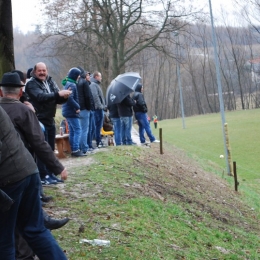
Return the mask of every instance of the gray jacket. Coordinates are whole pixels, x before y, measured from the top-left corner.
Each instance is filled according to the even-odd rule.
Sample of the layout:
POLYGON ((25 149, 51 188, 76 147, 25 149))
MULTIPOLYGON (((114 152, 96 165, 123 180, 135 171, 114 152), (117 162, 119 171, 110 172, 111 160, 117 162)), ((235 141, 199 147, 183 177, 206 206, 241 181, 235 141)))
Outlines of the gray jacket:
POLYGON ((102 90, 101 89, 99 85, 101 83, 94 78, 90 80, 92 81, 91 82, 90 87, 94 102, 95 107, 96 111, 98 109, 104 109, 106 105, 105 106, 105 101, 102 90))

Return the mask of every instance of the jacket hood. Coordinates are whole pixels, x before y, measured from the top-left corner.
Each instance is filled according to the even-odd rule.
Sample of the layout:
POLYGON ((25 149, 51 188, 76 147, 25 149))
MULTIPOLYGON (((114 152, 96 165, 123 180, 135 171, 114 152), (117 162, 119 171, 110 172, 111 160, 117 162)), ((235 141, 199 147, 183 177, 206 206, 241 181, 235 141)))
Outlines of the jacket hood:
POLYGON ((142 84, 138 83, 135 89, 136 92, 140 92, 141 93, 142 84))

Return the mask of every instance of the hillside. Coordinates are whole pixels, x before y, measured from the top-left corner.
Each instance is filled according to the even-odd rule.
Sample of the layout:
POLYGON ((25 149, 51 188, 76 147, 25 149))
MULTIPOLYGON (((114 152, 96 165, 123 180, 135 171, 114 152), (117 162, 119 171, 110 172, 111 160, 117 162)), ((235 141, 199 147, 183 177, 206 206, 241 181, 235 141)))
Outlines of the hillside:
POLYGON ((70 158, 62 160, 70 172, 69 180, 63 185, 59 185, 54 189, 46 188, 46 193, 55 195, 55 201, 48 206, 47 211, 56 217, 68 216, 72 219, 64 228, 53 232, 70 259, 195 259, 260 259, 259 217, 255 213, 253 209, 243 203, 243 194, 235 192, 224 179, 203 170, 182 152, 171 146, 164 147, 164 154, 160 156, 158 145, 153 144, 151 148, 139 147, 109 147, 85 158, 76 159, 70 158), (107 248, 91 246, 87 244, 80 244, 79 239, 90 239, 98 238, 110 240, 112 245, 107 248))

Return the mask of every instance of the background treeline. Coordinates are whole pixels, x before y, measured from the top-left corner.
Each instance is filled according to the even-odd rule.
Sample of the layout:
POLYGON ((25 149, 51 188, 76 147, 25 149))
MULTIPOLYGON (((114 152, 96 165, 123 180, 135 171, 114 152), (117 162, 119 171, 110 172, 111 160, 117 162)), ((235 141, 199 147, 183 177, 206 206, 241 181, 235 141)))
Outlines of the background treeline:
MULTIPOLYGON (((24 34, 15 28, 14 33, 15 59, 16 68, 25 71, 39 61, 45 61, 49 69, 49 73, 59 83, 72 66, 81 66, 92 72, 98 69, 103 75, 103 82, 102 86, 104 93, 113 78, 126 71, 136 71, 140 73, 144 87, 144 92, 150 115, 156 114, 160 119, 175 118, 181 116, 177 68, 178 63, 180 67, 180 76, 183 94, 185 116, 219 112, 219 102, 211 27, 208 22, 206 14, 185 9, 180 12, 184 16, 188 13, 193 19, 192 23, 171 14, 165 19, 151 21, 147 16, 141 18, 133 11, 128 17, 123 10, 116 10, 104 4, 108 1, 89 1, 96 4, 89 6, 87 1, 82 1, 86 4, 80 9, 71 8, 68 14, 68 8, 62 6, 56 9, 47 6, 48 13, 52 18, 44 28, 37 27, 35 31, 24 34), (129 24, 125 21, 129 18, 129 24)), ((223 96, 225 109, 230 110, 259 108, 260 104, 259 79, 260 50, 259 43, 259 27, 249 23, 245 26, 232 26, 223 24, 216 26, 218 57, 220 65, 223 96)), ((132 8, 129 4, 128 11, 132 8)), ((169 6, 168 12, 172 11, 169 6)))

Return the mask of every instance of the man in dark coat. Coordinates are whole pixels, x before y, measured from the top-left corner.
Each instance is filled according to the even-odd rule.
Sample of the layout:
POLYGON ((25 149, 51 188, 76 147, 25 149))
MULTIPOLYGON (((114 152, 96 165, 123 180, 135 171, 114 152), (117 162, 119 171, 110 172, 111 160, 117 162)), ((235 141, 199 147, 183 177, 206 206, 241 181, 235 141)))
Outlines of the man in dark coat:
MULTIPOLYGON (((45 131, 44 130, 45 140, 48 142, 54 152, 55 142, 56 130, 54 116, 55 118, 57 104, 62 104, 66 102, 71 92, 70 90, 60 90, 55 82, 48 74, 47 66, 41 62, 35 65, 31 74, 32 77, 30 79, 26 84, 25 91, 28 95, 30 101, 35 109, 38 120, 44 125, 45 131)), ((53 182, 52 174, 49 169, 48 170, 42 161, 38 159, 37 165, 39 169, 42 181, 47 184, 53 182)))
POLYGON ((139 129, 139 135, 141 144, 145 144, 146 142, 144 134, 146 132, 150 140, 150 142, 159 143, 160 141, 156 139, 152 133, 147 117, 147 110, 148 112, 147 106, 142 93, 143 91, 143 87, 141 83, 137 84, 133 98, 136 102, 135 106, 133 107, 135 114, 136 119, 138 123, 139 129))
MULTIPOLYGON (((2 144, 1 151, 0 174, 0 187, 14 202, 10 209, 4 212, 0 211, 0 250, 2 259, 15 259, 15 251, 14 232, 16 227, 40 259, 67 259, 63 252, 50 232, 44 226, 44 221, 39 194, 40 181, 38 175, 38 169, 31 154, 25 147, 6 112, 0 106, 0 141, 2 144)), ((21 85, 19 77, 17 73, 5 73, 0 85, 11 86, 17 87, 21 85)), ((63 178, 66 179, 68 175, 64 174, 63 178)))
POLYGON ((90 74, 80 67, 78 67, 81 71, 80 77, 78 80, 77 88, 78 92, 78 97, 79 101, 80 109, 79 117, 81 126, 81 131, 80 148, 83 153, 87 153, 89 149, 88 140, 88 136, 90 121, 91 108, 95 105, 93 99, 88 80, 87 80, 90 74))
POLYGON ((135 101, 128 95, 121 103, 117 104, 118 108, 118 113, 120 117, 121 123, 122 143, 125 145, 131 145, 136 144, 132 141, 131 134, 132 124, 133 108, 134 104, 135 106, 135 101))

